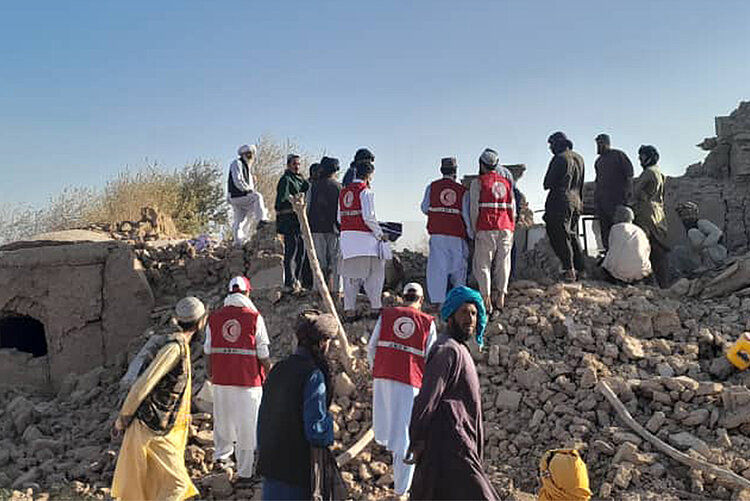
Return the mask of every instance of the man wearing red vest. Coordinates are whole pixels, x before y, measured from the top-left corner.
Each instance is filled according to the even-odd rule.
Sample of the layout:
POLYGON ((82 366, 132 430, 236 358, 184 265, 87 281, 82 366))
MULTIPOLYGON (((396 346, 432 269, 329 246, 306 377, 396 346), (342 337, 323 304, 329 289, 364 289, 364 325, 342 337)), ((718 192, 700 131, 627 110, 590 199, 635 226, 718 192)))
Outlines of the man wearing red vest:
POLYGON ((344 298, 344 322, 359 319, 356 310, 356 301, 360 287, 364 287, 370 303, 370 314, 373 319, 378 317, 382 304, 382 290, 385 278, 385 260, 383 254, 383 241, 388 240, 378 222, 375 210, 374 193, 370 185, 374 175, 374 157, 368 149, 361 149, 356 152, 353 164, 356 170, 356 178, 341 190, 339 201, 338 220, 340 224, 340 249, 342 258, 340 272, 343 278, 344 298))
POLYGON ((417 283, 408 283, 403 290, 404 306, 384 308, 368 343, 368 360, 373 370, 373 428, 376 441, 393 453, 394 489, 398 496, 404 496, 409 489, 415 466, 403 462, 409 447, 408 431, 414 399, 421 387, 426 357, 437 336, 433 317, 420 311, 423 300, 422 287, 417 283))
POLYGON ((213 383, 214 459, 220 467, 228 466, 233 451, 237 462, 237 471, 240 485, 248 484, 253 473, 254 454, 257 442, 256 432, 258 411, 262 396, 262 386, 265 376, 270 369, 269 338, 263 318, 249 297, 251 283, 244 275, 232 278, 229 287, 230 293, 224 301, 224 306, 210 315, 204 345, 204 353, 208 356, 206 369, 209 380, 213 383))
POLYGON ((466 284, 469 253, 467 238, 473 238, 470 218, 468 189, 456 182, 457 170, 456 158, 448 157, 441 160, 441 172, 444 176, 427 186, 421 206, 422 212, 428 216, 427 230, 430 235, 427 271, 427 286, 430 302, 434 304, 443 304, 448 289, 466 284))
POLYGON ((499 165, 499 154, 494 150, 487 148, 479 158, 479 177, 472 181, 470 189, 470 205, 472 226, 475 232, 475 247, 473 261, 473 274, 478 283, 479 289, 488 312, 492 312, 494 308, 503 309, 511 268, 511 254, 515 225, 514 183, 512 174, 505 168, 499 165))

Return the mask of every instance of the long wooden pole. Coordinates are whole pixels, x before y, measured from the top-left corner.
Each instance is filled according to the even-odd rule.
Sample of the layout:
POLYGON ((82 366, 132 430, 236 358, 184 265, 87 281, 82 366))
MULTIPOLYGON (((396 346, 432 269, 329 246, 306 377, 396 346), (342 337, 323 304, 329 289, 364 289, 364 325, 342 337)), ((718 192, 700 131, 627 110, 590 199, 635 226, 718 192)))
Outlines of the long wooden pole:
POLYGON ((614 408, 621 419, 633 430, 659 450, 673 459, 692 468, 706 472, 714 475, 728 484, 734 486, 744 489, 750 489, 750 481, 728 470, 707 462, 690 456, 681 452, 667 444, 651 433, 636 421, 606 382, 600 381, 598 385, 600 391, 614 408))
POLYGON ((319 293, 323 301, 324 310, 328 313, 332 314, 337 320, 338 326, 338 337, 342 354, 341 361, 344 366, 346 372, 353 376, 354 364, 354 357, 344 329, 336 309, 317 257, 307 216, 306 209, 305 194, 292 195, 292 205, 300 223, 301 233, 305 246, 310 265, 312 270, 315 288, 319 293))

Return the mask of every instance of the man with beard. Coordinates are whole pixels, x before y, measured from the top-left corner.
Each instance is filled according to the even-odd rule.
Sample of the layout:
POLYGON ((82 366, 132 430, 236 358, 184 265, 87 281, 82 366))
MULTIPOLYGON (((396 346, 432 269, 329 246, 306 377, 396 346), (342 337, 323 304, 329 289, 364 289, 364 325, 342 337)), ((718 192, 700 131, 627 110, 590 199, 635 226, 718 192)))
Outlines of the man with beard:
POLYGON ((295 353, 273 366, 265 383, 258 419, 258 472, 263 478, 263 500, 287 500, 312 499, 311 488, 312 478, 311 474, 312 448, 326 448, 332 444, 334 431, 332 414, 328 411, 333 395, 330 366, 326 354, 331 340, 335 337, 338 330, 338 323, 333 315, 314 310, 306 310, 300 316, 295 331, 299 346, 295 353))
POLYGON ((483 298, 475 290, 465 287, 457 287, 450 291, 441 309, 441 316, 447 323, 445 332, 439 336, 427 359, 421 389, 414 402, 410 425, 410 447, 406 462, 417 462, 411 490, 411 499, 490 500, 499 499, 482 467, 483 443, 482 411, 479 381, 474 363, 466 344, 473 333, 481 347, 487 319, 483 298))
POLYGON ((584 180, 584 160, 580 155, 572 150, 573 144, 563 132, 556 132, 548 138, 548 143, 553 156, 544 179, 543 188, 549 191, 545 204, 545 212, 544 217, 548 238, 555 253, 561 261, 563 272, 563 278, 567 281, 576 281, 578 272, 582 272, 584 266, 583 255, 577 233, 579 216, 583 208, 582 195, 584 180))
POLYGON ((595 187, 595 210, 600 223, 600 230, 603 247, 608 250, 609 232, 613 224, 613 217, 617 207, 625 205, 632 190, 633 168, 631 161, 625 153, 620 150, 611 147, 611 141, 608 134, 599 134, 595 139, 599 156, 595 163, 596 180, 595 187))

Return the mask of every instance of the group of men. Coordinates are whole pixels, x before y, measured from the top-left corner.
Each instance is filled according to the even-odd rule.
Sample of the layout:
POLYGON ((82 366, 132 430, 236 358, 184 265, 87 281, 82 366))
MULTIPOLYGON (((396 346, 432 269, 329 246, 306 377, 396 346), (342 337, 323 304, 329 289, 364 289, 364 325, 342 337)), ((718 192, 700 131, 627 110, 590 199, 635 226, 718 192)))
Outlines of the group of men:
MULTIPOLYGON (((638 159, 643 171, 635 178, 632 162, 623 151, 611 147, 611 138, 606 134, 600 134, 595 138, 598 156, 595 164, 596 176, 594 199, 594 209, 599 223, 604 255, 601 265, 606 277, 614 282, 630 284, 642 281, 652 275, 660 288, 668 287, 671 282, 671 269, 683 276, 720 265, 726 260, 727 250, 720 242, 722 231, 710 221, 698 218, 698 206, 693 202, 682 202, 675 208, 687 232, 688 242, 670 251, 667 222, 664 205, 665 189, 665 178, 658 165, 659 153, 653 145, 643 145, 638 149, 638 159)), ((556 132, 547 139, 553 155, 544 180, 544 188, 549 190, 544 217, 549 240, 562 265, 564 280, 576 280, 585 268, 577 227, 583 208, 584 161, 580 155, 573 151, 573 144, 563 132, 556 132)))
MULTIPOLYGON (((329 408, 333 395, 327 351, 330 340, 337 336, 338 324, 333 316, 309 309, 302 313, 295 329, 299 347, 293 354, 272 366, 270 361, 269 336, 263 318, 250 298, 251 284, 245 276, 232 278, 223 306, 210 314, 200 300, 190 296, 179 301, 174 309, 177 327, 132 386, 114 424, 115 434, 124 436, 114 475, 112 493, 114 499, 186 499, 198 493, 185 468, 184 451, 187 444, 191 401, 191 339, 205 330, 204 350, 208 379, 213 383, 214 467, 221 470, 236 464, 236 488, 248 487, 256 471, 263 477, 263 499, 311 499, 317 468, 310 467, 333 441, 333 421, 329 408)), ((481 346, 487 321, 483 297, 472 289, 457 286, 448 293, 440 311, 446 330, 438 336, 434 318, 420 310, 425 296, 419 283, 408 283, 403 290, 403 305, 382 308, 368 345, 368 358, 373 374, 373 427, 376 440, 393 453, 394 489, 400 497, 410 492, 411 499, 498 499, 482 468, 483 431, 479 378, 466 344, 473 335, 481 346)))

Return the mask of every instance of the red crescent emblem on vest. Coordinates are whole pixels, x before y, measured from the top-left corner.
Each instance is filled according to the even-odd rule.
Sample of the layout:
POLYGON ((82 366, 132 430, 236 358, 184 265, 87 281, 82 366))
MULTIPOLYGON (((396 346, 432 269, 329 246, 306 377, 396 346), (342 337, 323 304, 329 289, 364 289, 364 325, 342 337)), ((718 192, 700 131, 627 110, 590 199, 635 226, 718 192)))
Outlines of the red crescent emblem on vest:
POLYGON ((352 206, 354 199, 354 193, 351 191, 347 191, 349 192, 346 192, 343 198, 343 202, 344 206, 348 208, 352 207, 352 206))
POLYGON ((411 337, 414 333, 416 329, 416 325, 412 319, 408 317, 401 317, 395 320, 393 329, 396 336, 401 339, 407 339, 411 337))
POLYGON ((452 206, 456 203, 457 197, 456 193, 453 189, 447 188, 440 191, 439 198, 441 203, 446 206, 452 206))
POLYGON ((497 199, 504 199, 507 194, 507 189, 504 183, 498 181, 493 184, 492 189, 493 196, 497 199))
POLYGON ((228 319, 222 326, 222 335, 225 340, 231 343, 235 343, 239 338, 241 334, 241 326, 240 322, 236 319, 228 319))

